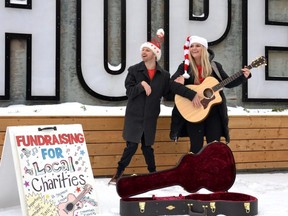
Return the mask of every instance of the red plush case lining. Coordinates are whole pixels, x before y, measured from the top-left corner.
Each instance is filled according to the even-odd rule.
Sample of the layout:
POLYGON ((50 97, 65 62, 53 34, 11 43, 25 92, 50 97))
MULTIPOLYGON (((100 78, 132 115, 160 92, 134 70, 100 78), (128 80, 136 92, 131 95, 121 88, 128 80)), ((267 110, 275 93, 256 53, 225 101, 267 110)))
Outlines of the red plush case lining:
MULTIPOLYGON (((182 157, 176 167, 166 170, 144 175, 123 177, 118 180, 116 186, 118 195, 123 198, 132 196, 143 193, 148 191, 176 185, 182 186, 187 191, 193 193, 203 188, 204 188, 212 192, 220 192, 228 191, 234 183, 236 174, 235 163, 233 155, 230 149, 226 144, 219 142, 215 142, 208 144, 197 154, 187 154, 182 157)), ((207 196, 205 195, 195 194, 194 196, 207 196)), ((216 194, 210 196, 217 196, 217 193, 216 194)), ((209 197, 207 200, 211 200, 209 197)))
POLYGON ((145 201, 156 201, 177 200, 189 200, 208 201, 206 202, 215 201, 225 201, 238 202, 236 201, 243 202, 252 202, 257 200, 257 198, 253 196, 245 194, 232 192, 214 192, 216 193, 206 194, 192 194, 185 196, 180 195, 178 196, 160 197, 156 197, 154 194, 151 198, 149 197, 129 198, 122 198, 123 201, 138 201, 136 202, 145 201))

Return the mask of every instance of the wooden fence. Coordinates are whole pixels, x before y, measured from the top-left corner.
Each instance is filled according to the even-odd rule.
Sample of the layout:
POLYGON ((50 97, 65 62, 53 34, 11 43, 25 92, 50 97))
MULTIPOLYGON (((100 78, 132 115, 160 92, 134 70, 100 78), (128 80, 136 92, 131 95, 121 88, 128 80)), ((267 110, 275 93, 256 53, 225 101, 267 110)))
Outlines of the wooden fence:
MULTIPOLYGON (((288 115, 264 116, 248 116, 230 116, 230 120, 229 124, 231 139, 230 147, 232 150, 235 158, 237 170, 254 170, 288 170, 288 115)), ((109 176, 113 175, 123 151, 125 143, 122 137, 123 121, 123 117, 81 116, 83 117, 73 116, 28 116, 15 116, 11 117, 0 117, 0 156, 2 152, 6 128, 8 126, 33 125, 81 124, 82 124, 89 153, 94 176, 109 176)), ((189 146, 189 140, 183 138, 177 143, 171 142, 169 138, 170 116, 159 117, 155 146, 154 144, 156 164, 158 171, 165 169, 171 168, 176 165, 182 155, 188 152, 189 146)), ((146 165, 140 147, 139 147, 129 166, 125 171, 125 174, 142 173, 147 173, 146 165)))

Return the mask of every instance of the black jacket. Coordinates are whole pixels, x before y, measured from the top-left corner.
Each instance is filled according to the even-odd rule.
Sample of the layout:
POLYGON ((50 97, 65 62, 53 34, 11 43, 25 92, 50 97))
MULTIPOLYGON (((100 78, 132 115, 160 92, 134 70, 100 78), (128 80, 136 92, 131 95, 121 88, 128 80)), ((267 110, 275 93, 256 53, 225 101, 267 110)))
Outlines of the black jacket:
POLYGON ((128 100, 126 108, 125 120, 124 123, 123 138, 127 141, 138 143, 140 143, 143 132, 145 136, 145 144, 149 146, 154 144, 155 136, 156 132, 157 120, 160 113, 160 106, 162 97, 172 92, 176 93, 191 100, 194 96, 195 92, 187 88, 181 84, 175 82, 170 79, 170 73, 161 68, 157 63, 155 77, 151 81, 148 75, 148 71, 143 61, 137 64, 132 66, 128 69, 128 73, 125 81, 126 93, 128 100), (151 86, 152 90, 151 94, 147 97, 143 86, 141 85, 141 81, 145 81, 151 86))
MULTIPOLYGON (((175 105, 172 111, 171 125, 170 136, 171 140, 176 140, 180 137, 184 137, 188 136, 185 124, 186 124, 186 120, 182 117, 176 106, 175 105)), ((227 143, 231 142, 230 141, 229 131, 228 124, 228 114, 225 95, 224 95, 223 91, 220 91, 220 95, 222 99, 222 103, 216 105, 212 108, 219 112, 223 129, 223 133, 222 136, 225 137, 227 143)), ((222 80, 224 80, 229 77, 224 71, 221 64, 217 62, 215 62, 221 77, 221 80, 218 76, 215 72, 215 71, 212 72, 212 76, 216 78, 220 83, 222 78, 222 80)), ((232 88, 237 86, 241 84, 247 80, 244 75, 242 75, 236 79, 225 86, 227 88, 232 88)), ((184 62, 182 62, 179 66, 177 70, 173 75, 171 78, 173 80, 184 73, 184 62)), ((194 76, 191 75, 189 79, 185 79, 185 81, 184 85, 194 84, 194 76)), ((214 57, 213 52, 210 56, 214 57)), ((189 65, 188 71, 190 71, 190 67, 189 65)), ((171 96, 170 94, 170 98, 171 100, 171 96)))

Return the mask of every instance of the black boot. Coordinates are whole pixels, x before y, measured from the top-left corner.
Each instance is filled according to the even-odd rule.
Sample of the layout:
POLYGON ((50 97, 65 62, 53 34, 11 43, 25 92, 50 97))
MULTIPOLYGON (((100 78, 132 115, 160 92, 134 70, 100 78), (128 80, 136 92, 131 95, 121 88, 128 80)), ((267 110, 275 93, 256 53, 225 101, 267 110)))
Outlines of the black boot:
POLYGON ((123 176, 123 171, 119 172, 118 170, 115 175, 111 178, 108 184, 109 186, 111 184, 116 185, 118 179, 121 178, 122 174, 123 176))

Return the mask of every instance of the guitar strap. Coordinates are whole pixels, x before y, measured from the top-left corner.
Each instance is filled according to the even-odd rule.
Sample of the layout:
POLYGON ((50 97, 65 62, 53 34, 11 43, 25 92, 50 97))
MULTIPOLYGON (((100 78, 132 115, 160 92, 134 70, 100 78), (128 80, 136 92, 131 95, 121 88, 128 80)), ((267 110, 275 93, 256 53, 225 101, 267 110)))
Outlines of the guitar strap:
POLYGON ((219 71, 217 66, 215 62, 213 61, 212 60, 211 65, 213 70, 216 74, 221 81, 222 79, 222 78, 219 71))

